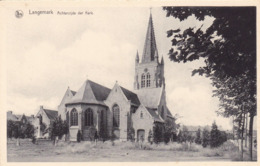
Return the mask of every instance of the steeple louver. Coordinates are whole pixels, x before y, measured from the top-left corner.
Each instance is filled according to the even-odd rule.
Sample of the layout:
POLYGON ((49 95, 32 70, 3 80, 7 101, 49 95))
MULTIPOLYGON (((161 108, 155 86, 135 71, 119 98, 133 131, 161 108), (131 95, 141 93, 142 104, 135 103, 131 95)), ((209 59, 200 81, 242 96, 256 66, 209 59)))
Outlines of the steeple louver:
POLYGON ((153 23, 152 19, 152 15, 150 14, 149 22, 148 23, 148 27, 147 31, 146 36, 144 47, 142 58, 142 63, 147 62, 149 62, 154 61, 156 56, 158 57, 158 52, 157 50, 155 37, 153 23))

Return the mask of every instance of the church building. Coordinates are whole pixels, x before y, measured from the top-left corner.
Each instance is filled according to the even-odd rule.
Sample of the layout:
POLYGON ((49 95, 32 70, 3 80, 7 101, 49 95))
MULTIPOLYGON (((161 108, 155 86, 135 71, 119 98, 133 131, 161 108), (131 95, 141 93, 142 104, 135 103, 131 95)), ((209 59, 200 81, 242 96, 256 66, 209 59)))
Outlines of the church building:
POLYGON ((81 132, 83 140, 93 140, 96 131, 99 133, 100 137, 107 138, 114 138, 124 141, 129 139, 129 131, 133 132, 132 136, 137 141, 141 139, 147 142, 150 133, 155 125, 156 124, 163 126, 167 121, 173 122, 174 119, 167 106, 166 99, 164 69, 164 62, 163 57, 159 58, 156 43, 152 18, 152 15, 150 15, 143 52, 141 59, 137 51, 135 62, 135 71, 133 87, 134 90, 129 90, 116 83, 112 89, 106 87, 90 80, 85 81, 78 91, 73 91, 69 88, 67 89, 63 98, 58 108, 58 113, 62 118, 63 120, 67 120, 69 127, 68 139, 72 141, 76 141, 78 132, 81 132))

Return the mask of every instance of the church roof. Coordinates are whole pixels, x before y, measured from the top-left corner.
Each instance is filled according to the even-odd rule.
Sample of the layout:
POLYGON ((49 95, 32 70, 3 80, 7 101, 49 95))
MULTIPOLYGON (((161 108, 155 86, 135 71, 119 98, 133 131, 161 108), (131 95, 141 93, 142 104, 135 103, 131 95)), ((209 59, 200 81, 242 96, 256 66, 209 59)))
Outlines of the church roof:
POLYGON ((153 118, 155 120, 153 121, 160 122, 164 122, 160 116, 155 112, 157 110, 155 109, 154 109, 146 107, 147 110, 153 118))
POLYGON ((58 115, 58 111, 51 110, 47 109, 43 109, 47 116, 50 120, 54 120, 58 115))
POLYGON ((166 105, 167 115, 168 116, 174 118, 171 113, 167 106, 166 105))
POLYGON ((157 50, 155 37, 153 23, 152 19, 152 15, 150 15, 146 37, 144 47, 142 58, 142 63, 145 62, 150 62, 155 60, 155 57, 158 57, 158 52, 157 50))
POLYGON ((100 104, 104 105, 103 101, 107 98, 111 90, 111 89, 108 88, 94 82, 89 80, 88 80, 84 82, 84 83, 78 91, 67 104, 80 103, 96 104, 100 104))
POLYGON ((98 101, 104 101, 108 96, 111 90, 112 89, 110 89, 106 87, 96 83, 89 80, 90 81, 88 81, 92 89, 95 96, 98 101))
POLYGON ((149 88, 145 89, 147 88, 137 90, 136 92, 141 103, 146 107, 153 108, 157 108, 159 104, 161 98, 163 87, 158 87, 160 88, 149 88))
POLYGON ((120 86, 120 87, 122 90, 124 94, 127 98, 129 100, 134 104, 136 105, 140 105, 140 102, 136 93, 132 92, 131 91, 124 88, 120 86))

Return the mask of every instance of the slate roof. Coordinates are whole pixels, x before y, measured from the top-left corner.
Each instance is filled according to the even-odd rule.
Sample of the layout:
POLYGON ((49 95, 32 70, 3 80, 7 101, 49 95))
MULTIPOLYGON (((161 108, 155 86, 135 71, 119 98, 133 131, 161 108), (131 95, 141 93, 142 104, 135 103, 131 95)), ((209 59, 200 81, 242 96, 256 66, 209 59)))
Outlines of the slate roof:
POLYGON ((84 82, 84 83, 74 96, 71 99, 67 104, 80 103, 96 104, 100 104, 105 105, 103 101, 107 98, 111 90, 111 89, 108 88, 94 82, 89 80, 88 80, 84 82))
POLYGON ((157 50, 155 37, 153 23, 152 19, 152 15, 150 15, 146 36, 144 47, 142 58, 142 63, 147 62, 149 62, 154 61, 156 56, 158 57, 158 53, 157 50))
POLYGON ((89 83, 92 89, 95 96, 98 101, 104 101, 108 96, 111 90, 111 89, 108 88, 92 81, 88 80, 89 83))
POLYGON ((58 115, 58 111, 51 110, 47 109, 43 109, 50 120, 54 120, 58 115))
POLYGON ((124 88, 120 86, 120 87, 122 90, 124 94, 127 98, 129 100, 134 104, 139 106, 140 104, 140 102, 138 98, 137 93, 136 95, 133 91, 132 93, 131 91, 124 88))
POLYGON ((154 121, 158 122, 162 122, 163 123, 164 122, 162 118, 155 112, 157 110, 155 109, 154 109, 146 107, 147 110, 153 118, 154 120, 154 121))
POLYGON ((147 88, 137 90, 136 93, 137 94, 140 101, 145 107, 153 108, 157 108, 159 104, 161 98, 163 87, 159 87, 161 88, 151 88, 151 89, 149 88, 145 89, 147 88))

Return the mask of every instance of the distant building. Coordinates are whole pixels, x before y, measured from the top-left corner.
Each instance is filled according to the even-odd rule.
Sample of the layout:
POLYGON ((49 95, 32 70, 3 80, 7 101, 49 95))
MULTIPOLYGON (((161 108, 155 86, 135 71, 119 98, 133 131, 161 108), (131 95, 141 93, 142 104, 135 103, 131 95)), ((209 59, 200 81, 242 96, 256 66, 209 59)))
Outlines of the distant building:
POLYGON ((34 119, 35 121, 34 115, 29 116, 23 115, 25 114, 20 115, 16 115, 11 112, 13 111, 8 111, 7 114, 7 120, 18 121, 23 123, 27 123, 34 124, 34 119))
POLYGON ((40 106, 40 109, 36 115, 34 122, 34 126, 36 127, 37 131, 35 134, 37 138, 39 138, 43 137, 47 138, 49 137, 49 133, 48 132, 44 133, 44 131, 41 131, 40 128, 40 124, 44 124, 46 127, 46 131, 50 126, 51 122, 53 122, 58 116, 58 111, 47 109, 43 108, 43 106, 40 106))
POLYGON ((7 114, 7 120, 18 121, 18 119, 16 115, 14 115, 12 111, 8 111, 7 114))

